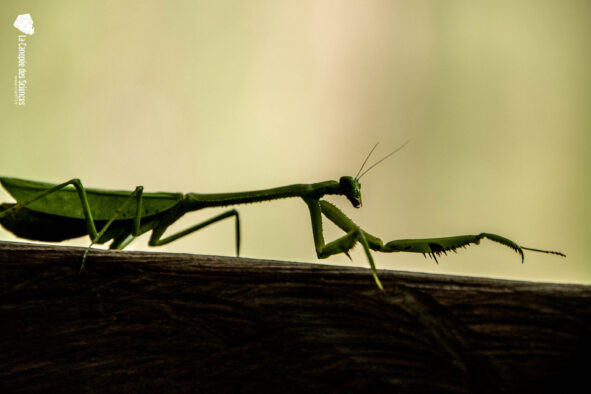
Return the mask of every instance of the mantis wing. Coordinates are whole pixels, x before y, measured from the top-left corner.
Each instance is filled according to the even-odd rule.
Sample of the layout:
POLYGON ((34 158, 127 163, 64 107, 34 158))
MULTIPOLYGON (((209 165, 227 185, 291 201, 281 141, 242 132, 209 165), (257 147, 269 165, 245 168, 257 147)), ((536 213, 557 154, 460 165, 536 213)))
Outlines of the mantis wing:
MULTIPOLYGON (((80 198, 75 188, 69 186, 54 192, 25 206, 29 209, 39 212, 71 218, 85 219, 80 198)), ((117 191, 94 189, 85 189, 94 220, 109 220, 113 214, 130 196, 130 191, 117 191)), ((24 204, 49 188, 56 186, 56 184, 2 177, 0 183, 19 204, 24 204)), ((170 209, 184 197, 182 193, 143 193, 143 217, 147 217, 170 209)), ((118 219, 133 219, 136 215, 136 208, 134 204, 128 204, 120 213, 118 219)))

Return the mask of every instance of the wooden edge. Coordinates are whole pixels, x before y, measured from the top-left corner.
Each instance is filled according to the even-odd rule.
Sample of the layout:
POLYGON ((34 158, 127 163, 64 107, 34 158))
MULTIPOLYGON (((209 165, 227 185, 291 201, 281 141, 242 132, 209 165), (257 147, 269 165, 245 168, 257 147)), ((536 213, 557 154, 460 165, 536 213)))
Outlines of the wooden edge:
POLYGON ((396 392, 515 392, 562 390, 585 381, 591 351, 591 286, 514 281, 379 270, 386 294, 377 290, 368 269, 227 257, 150 252, 90 251, 85 272, 78 274, 83 248, 24 243, 0 242, 0 388, 2 392, 108 392, 283 391, 288 392, 386 390, 396 392))

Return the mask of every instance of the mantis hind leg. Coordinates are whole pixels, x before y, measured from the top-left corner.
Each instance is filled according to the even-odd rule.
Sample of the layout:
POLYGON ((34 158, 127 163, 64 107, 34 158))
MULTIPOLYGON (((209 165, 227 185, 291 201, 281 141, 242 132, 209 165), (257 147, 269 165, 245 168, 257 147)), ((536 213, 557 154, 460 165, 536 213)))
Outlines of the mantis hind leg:
POLYGON ((118 216, 123 208, 131 201, 134 196, 137 198, 137 209, 133 222, 132 235, 138 235, 140 231, 140 226, 142 203, 143 187, 139 186, 135 189, 119 208, 115 210, 112 216, 102 228, 100 232, 97 232, 96 226, 92 215, 86 192, 86 190, 79 179, 75 178, 65 182, 54 186, 48 189, 31 199, 22 203, 15 204, 10 208, 0 212, 0 217, 9 214, 15 210, 26 206, 53 193, 65 188, 70 185, 74 186, 75 190, 77 191, 84 216, 88 233, 92 243, 84 251, 80 272, 84 269, 86 258, 89 251, 92 246, 99 241, 109 227, 118 216))
POLYGON ((7 210, 0 212, 0 217, 7 215, 16 210, 21 208, 26 207, 30 204, 51 194, 65 188, 70 185, 74 186, 78 194, 81 205, 86 223, 88 233, 92 240, 98 235, 87 198, 86 191, 80 180, 75 178, 65 182, 54 186, 46 190, 33 198, 22 203, 17 203, 7 210))
POLYGON ((116 250, 121 250, 123 249, 131 243, 131 242, 137 237, 132 234, 123 234, 123 236, 119 236, 115 238, 111 244, 109 245, 109 249, 116 250))
POLYGON ((236 249, 237 256, 239 256, 240 250, 240 223, 239 214, 235 209, 231 209, 200 223, 166 237, 167 238, 162 238, 163 234, 171 223, 179 217, 175 216, 167 219, 175 219, 173 220, 162 219, 164 223, 153 230, 149 243, 150 246, 159 246, 167 244, 217 222, 230 217, 235 217, 236 249))
POLYGON ((118 248, 122 249, 132 241, 134 237, 140 234, 140 227, 143 198, 143 186, 137 186, 136 188, 124 202, 114 211, 112 216, 102 228, 100 232, 91 239, 91 243, 85 250, 83 254, 82 263, 79 272, 83 271, 85 266, 85 262, 88 254, 93 245, 98 242, 107 230, 120 214, 123 209, 132 201, 135 196, 136 200, 136 213, 133 219, 132 230, 131 234, 132 238, 128 240, 129 237, 118 243, 118 248))

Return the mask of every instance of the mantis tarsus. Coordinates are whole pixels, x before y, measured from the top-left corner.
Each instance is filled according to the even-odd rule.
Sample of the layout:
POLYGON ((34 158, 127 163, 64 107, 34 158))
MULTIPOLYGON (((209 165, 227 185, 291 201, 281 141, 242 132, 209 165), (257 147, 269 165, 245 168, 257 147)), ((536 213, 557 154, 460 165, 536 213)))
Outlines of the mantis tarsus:
POLYGON ((144 193, 142 186, 136 187, 134 191, 116 191, 85 188, 78 178, 59 184, 54 184, 4 177, 0 177, 0 182, 17 202, 0 204, 0 224, 19 237, 32 240, 57 242, 86 235, 90 235, 91 243, 84 253, 80 270, 83 270, 88 252, 93 244, 102 244, 111 240, 110 249, 123 249, 139 235, 152 231, 149 243, 150 247, 164 245, 226 218, 235 218, 236 250, 238 256, 240 249, 240 225, 239 214, 235 209, 231 209, 210 219, 168 236, 162 237, 167 228, 186 213, 210 207, 221 207, 293 197, 301 197, 308 206, 317 256, 322 259, 340 253, 347 253, 359 242, 363 248, 376 284, 383 292, 383 287, 378 277, 371 250, 383 252, 412 252, 430 256, 437 260, 437 256, 471 244, 478 244, 481 239, 486 238, 512 248, 524 258, 523 249, 566 256, 559 252, 524 247, 504 237, 488 233, 437 238, 393 240, 384 244, 380 239, 363 230, 334 205, 322 199, 325 195, 341 195, 346 197, 354 207, 359 208, 362 204, 360 178, 368 171, 403 147, 406 143, 362 172, 367 161, 377 145, 369 153, 355 177, 343 176, 337 181, 333 180, 309 184, 297 184, 268 189, 233 193, 206 194, 190 193, 144 193), (322 215, 340 227, 346 234, 333 241, 326 243, 323 236, 322 215))

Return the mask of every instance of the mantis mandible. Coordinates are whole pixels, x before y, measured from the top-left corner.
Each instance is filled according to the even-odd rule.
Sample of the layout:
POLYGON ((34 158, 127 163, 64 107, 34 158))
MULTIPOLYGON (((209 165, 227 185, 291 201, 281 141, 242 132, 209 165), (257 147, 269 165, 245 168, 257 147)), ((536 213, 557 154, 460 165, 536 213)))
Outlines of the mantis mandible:
POLYGON ((333 204, 321 199, 326 195, 340 195, 346 197, 355 209, 362 206, 360 177, 405 146, 407 142, 362 172, 377 143, 369 153, 355 177, 343 176, 337 181, 332 180, 308 184, 296 184, 268 189, 231 193, 206 194, 194 193, 144 193, 142 186, 137 186, 133 192, 85 188, 78 178, 59 184, 55 184, 5 177, 0 177, 0 183, 17 202, 0 204, 0 224, 19 237, 32 240, 56 242, 88 235, 92 243, 84 250, 80 272, 84 269, 86 258, 92 245, 105 243, 112 240, 110 249, 123 249, 139 235, 151 231, 149 246, 164 245, 227 218, 235 218, 236 254, 240 255, 240 219, 237 211, 232 209, 176 233, 163 237, 167 228, 188 212, 214 207, 222 207, 294 197, 302 198, 309 210, 316 253, 321 259, 340 253, 346 253, 358 243, 362 245, 376 284, 383 291, 371 251, 421 253, 437 260, 437 256, 471 244, 478 244, 482 238, 486 238, 504 245, 519 253, 523 262, 525 250, 566 256, 560 252, 524 247, 502 236, 486 233, 437 238, 393 240, 384 244, 381 240, 362 229, 333 204), (327 244, 324 239, 322 220, 323 215, 344 231, 345 235, 327 244))

